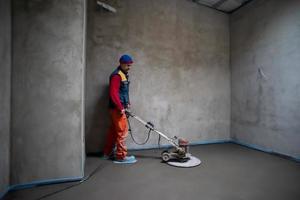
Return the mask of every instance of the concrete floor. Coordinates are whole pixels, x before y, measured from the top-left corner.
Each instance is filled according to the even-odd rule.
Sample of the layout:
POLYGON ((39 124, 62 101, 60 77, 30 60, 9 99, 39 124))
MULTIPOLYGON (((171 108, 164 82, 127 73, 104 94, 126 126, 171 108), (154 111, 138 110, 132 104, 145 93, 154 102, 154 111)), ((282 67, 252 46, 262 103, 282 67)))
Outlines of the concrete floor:
POLYGON ((77 183, 72 183, 44 186, 12 192, 5 196, 4 200, 27 200, 38 199, 57 200, 68 199, 77 200, 87 199, 91 200, 108 199, 112 200, 127 199, 133 200, 138 199, 148 200, 159 199, 167 200, 188 199, 217 200, 265 200, 300 199, 300 163, 285 159, 277 156, 246 148, 235 144, 228 143, 224 144, 204 145, 191 147, 190 151, 195 156, 201 159, 202 163, 200 166, 193 168, 177 168, 169 166, 161 162, 160 155, 161 150, 150 150, 130 152, 138 157, 138 162, 133 165, 120 165, 94 157, 87 158, 86 167, 86 174, 90 174, 99 166, 98 171, 84 183, 73 187, 71 186, 77 183), (62 191, 49 196, 44 196, 57 191, 62 191))

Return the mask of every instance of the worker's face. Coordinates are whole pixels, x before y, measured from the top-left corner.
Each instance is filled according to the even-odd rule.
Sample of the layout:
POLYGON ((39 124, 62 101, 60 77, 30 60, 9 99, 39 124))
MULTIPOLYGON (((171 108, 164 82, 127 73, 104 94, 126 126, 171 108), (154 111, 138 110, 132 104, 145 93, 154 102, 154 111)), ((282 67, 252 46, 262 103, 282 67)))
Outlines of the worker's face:
POLYGON ((127 64, 121 63, 123 64, 120 64, 122 70, 126 73, 128 73, 132 65, 133 64, 127 64))

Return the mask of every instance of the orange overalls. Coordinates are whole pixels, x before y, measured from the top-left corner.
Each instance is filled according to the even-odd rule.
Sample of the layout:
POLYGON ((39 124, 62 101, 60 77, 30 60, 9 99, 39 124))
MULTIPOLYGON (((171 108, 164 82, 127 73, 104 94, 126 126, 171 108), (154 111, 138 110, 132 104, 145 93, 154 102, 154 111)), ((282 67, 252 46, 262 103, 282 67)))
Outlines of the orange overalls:
POLYGON ((104 154, 107 155, 111 155, 111 154, 115 144, 116 146, 116 159, 121 160, 125 158, 127 154, 127 149, 125 144, 125 140, 128 134, 128 128, 127 119, 125 114, 120 114, 120 111, 117 109, 110 109, 110 113, 111 123, 108 133, 106 143, 104 150, 104 154))
POLYGON ((116 144, 116 157, 119 161, 125 158, 127 154, 127 149, 125 143, 126 138, 128 134, 128 129, 127 118, 125 114, 121 114, 121 110, 127 107, 129 103, 129 99, 128 88, 129 86, 128 75, 123 73, 118 67, 112 74, 110 78, 110 108, 109 112, 110 114, 111 124, 109 129, 104 150, 104 155, 111 156, 114 147, 116 144))

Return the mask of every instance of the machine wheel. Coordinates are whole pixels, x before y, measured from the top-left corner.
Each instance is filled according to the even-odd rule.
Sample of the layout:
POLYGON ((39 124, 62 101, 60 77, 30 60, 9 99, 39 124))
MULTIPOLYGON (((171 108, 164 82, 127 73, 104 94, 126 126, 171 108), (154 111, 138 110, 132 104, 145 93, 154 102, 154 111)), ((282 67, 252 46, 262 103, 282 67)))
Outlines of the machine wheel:
POLYGON ((162 153, 162 159, 164 162, 168 162, 170 160, 170 156, 169 152, 166 151, 162 153))

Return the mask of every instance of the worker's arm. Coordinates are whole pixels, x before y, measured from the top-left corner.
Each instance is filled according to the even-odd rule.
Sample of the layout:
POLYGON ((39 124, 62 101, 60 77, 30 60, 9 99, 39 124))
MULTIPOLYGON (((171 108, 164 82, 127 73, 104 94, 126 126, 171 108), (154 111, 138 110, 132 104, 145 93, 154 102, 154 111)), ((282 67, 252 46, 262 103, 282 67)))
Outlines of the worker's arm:
MULTIPOLYGON (((126 109, 130 109, 131 107, 130 99, 128 95, 128 102, 125 108, 126 109)), ((129 87, 128 89, 128 94, 129 92, 129 87)), ((128 84, 129 84, 129 83, 128 82, 128 84)))
POLYGON ((119 94, 119 90, 120 86, 121 78, 120 76, 116 74, 117 75, 113 75, 110 81, 110 83, 109 94, 112 101, 115 105, 118 110, 123 111, 124 109, 124 108, 121 103, 119 94))

